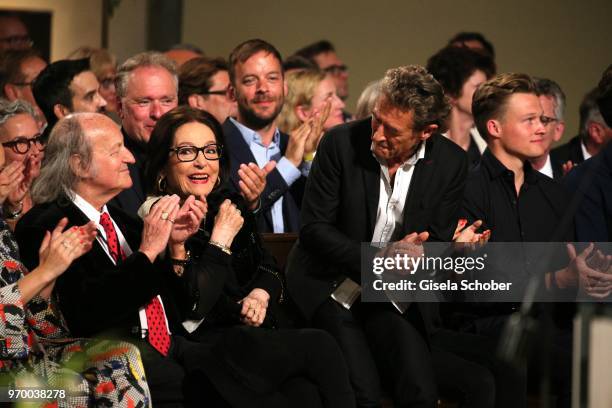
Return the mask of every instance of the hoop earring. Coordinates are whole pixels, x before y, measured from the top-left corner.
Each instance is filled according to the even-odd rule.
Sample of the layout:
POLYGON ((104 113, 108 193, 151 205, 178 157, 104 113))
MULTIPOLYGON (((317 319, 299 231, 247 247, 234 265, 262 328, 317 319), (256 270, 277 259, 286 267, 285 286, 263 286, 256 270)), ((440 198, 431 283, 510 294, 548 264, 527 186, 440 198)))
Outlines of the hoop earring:
POLYGON ((157 182, 158 191, 161 193, 165 193, 167 185, 167 182, 166 177, 160 175, 157 182))
POLYGON ((221 184, 221 178, 219 177, 218 176, 214 187, 216 188, 217 187, 221 184))

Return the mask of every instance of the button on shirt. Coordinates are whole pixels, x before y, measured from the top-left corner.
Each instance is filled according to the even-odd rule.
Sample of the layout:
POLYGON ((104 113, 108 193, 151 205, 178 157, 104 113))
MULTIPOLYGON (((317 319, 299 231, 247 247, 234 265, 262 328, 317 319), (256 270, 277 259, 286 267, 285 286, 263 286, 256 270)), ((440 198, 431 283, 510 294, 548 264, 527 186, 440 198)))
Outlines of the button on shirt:
MULTIPOLYGON (((377 246, 386 243, 395 241, 402 237, 396 236, 402 231, 403 217, 403 212, 415 166, 418 160, 425 157, 425 143, 422 143, 417 152, 401 165, 396 171, 392 186, 388 167, 386 163, 380 160, 372 153, 380 165, 380 189, 376 221, 372 239, 372 243, 377 246)), ((337 302, 349 309, 355 299, 349 300, 350 294, 342 291, 342 284, 332 294, 332 298, 337 302)), ((407 309, 407 304, 390 299, 392 303, 401 314, 407 309)))
POLYGON ((402 231, 403 213, 405 203, 416 163, 425 156, 425 143, 422 143, 417 152, 402 164, 397 170, 394 177, 393 184, 390 176, 388 167, 385 163, 374 156, 380 165, 380 178, 379 197, 375 228, 372 239, 372 243, 384 243, 396 241, 402 238, 396 235, 402 231))
POLYGON ((565 237, 565 231, 556 231, 569 199, 565 190, 556 182, 534 170, 527 161, 524 165, 524 182, 517 196, 514 181, 514 173, 503 165, 490 151, 486 149, 479 166, 470 173, 466 185, 463 204, 463 213, 470 223, 478 219, 484 220, 482 229, 491 229, 491 242, 547 242, 565 237))
MULTIPOLYGON (((102 208, 102 212, 97 211, 93 206, 75 192, 73 202, 85 215, 88 219, 96 224, 98 233, 96 239, 111 261, 115 264, 115 262, 108 248, 106 234, 103 227, 98 224, 102 213, 108 212, 106 205, 102 208)), ((126 257, 129 257, 133 252, 118 226, 111 217, 112 222, 118 237, 119 244, 126 257)), ((145 307, 139 308, 139 319, 142 331, 141 330, 142 336, 144 339, 148 325, 145 311, 145 307)), ((163 310, 164 308, 161 297, 157 295, 163 310)), ((166 327, 170 327, 169 326, 166 316, 166 327)))
MULTIPOLYGON (((282 156, 280 148, 280 130, 276 129, 271 143, 267 146, 265 146, 260 135, 255 131, 238 122, 234 119, 230 118, 233 124, 237 127, 253 155, 259 167, 262 168, 270 161, 274 159, 277 163, 276 168, 287 185, 290 186, 302 175, 307 177, 312 163, 304 161, 298 170, 286 157, 282 156)), ((273 205, 270 210, 273 222, 273 229, 274 233, 283 233, 285 229, 283 215, 283 197, 280 197, 273 205)))

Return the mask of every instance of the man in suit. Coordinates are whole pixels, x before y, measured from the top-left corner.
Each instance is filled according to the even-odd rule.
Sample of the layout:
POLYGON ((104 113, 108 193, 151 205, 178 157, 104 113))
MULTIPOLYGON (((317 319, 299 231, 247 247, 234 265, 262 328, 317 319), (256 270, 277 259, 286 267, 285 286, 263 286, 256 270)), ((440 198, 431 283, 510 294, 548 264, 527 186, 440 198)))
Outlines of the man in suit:
MULTIPOLYGON (((98 235, 91 251, 72 264, 55 286, 59 306, 73 335, 80 337, 117 337, 135 343, 140 349, 152 395, 154 406, 178 404, 183 400, 183 379, 185 375, 185 362, 180 358, 192 356, 195 345, 180 336, 178 311, 172 293, 181 293, 179 278, 173 272, 169 262, 158 259, 158 255, 165 251, 179 210, 178 196, 163 197, 142 224, 140 220, 106 204, 117 194, 132 185, 128 165, 135 161, 123 143, 123 137, 117 125, 109 118, 101 114, 79 113, 61 119, 52 132, 47 149, 47 161, 33 189, 34 200, 39 203, 20 220, 16 232, 23 261, 30 269, 38 264, 38 247, 46 232, 62 218, 67 217, 69 227, 83 224, 91 220, 98 225, 98 235)), ((170 252, 169 257, 180 259, 186 256, 170 252)))
MULTIPOLYGON (((612 143, 607 143, 599 153, 586 161, 568 174, 564 182, 574 193, 572 204, 575 214, 576 235, 577 241, 603 242, 612 241, 612 143)), ((612 64, 604 73, 596 90, 594 101, 599 117, 608 131, 612 125, 612 64)))
POLYGON ((534 78, 543 112, 541 119, 545 128, 545 132, 542 136, 542 143, 545 148, 544 154, 529 160, 534 169, 551 178, 561 178, 564 174, 561 161, 553 160, 551 153, 551 148, 553 144, 561 139, 565 128, 564 115, 566 100, 565 95, 560 86, 553 80, 542 78, 534 78))
POLYGON ((116 90, 119 101, 119 113, 126 147, 134 157, 135 161, 129 164, 129 169, 132 182, 132 186, 118 194, 113 200, 113 204, 131 214, 135 215, 145 199, 145 194, 143 182, 144 163, 146 156, 146 147, 157 120, 164 114, 178 105, 178 78, 174 63, 162 54, 157 52, 144 52, 127 59, 118 69, 116 80, 116 90))
POLYGON ((322 139, 308 180, 304 197, 299 243, 291 254, 287 274, 289 292, 305 316, 314 326, 328 330, 337 340, 345 356, 359 407, 380 406, 381 380, 385 382, 396 406, 434 407, 437 397, 432 361, 427 338, 432 323, 429 308, 417 303, 406 309, 405 305, 366 303, 357 300, 361 278, 361 243, 423 239, 451 241, 455 228, 468 166, 467 157, 460 147, 440 135, 450 111, 450 106, 439 83, 423 68, 418 66, 405 66, 389 70, 382 81, 382 89, 371 118, 353 122, 334 128, 322 139))
POLYGON ((585 95, 579 109, 579 135, 575 136, 568 142, 556 148, 551 151, 551 157, 553 161, 559 163, 567 168, 566 172, 573 167, 599 153, 603 148, 612 138, 612 129, 603 118, 597 102, 599 91, 597 87, 585 95))
POLYGON ((278 130, 275 121, 282 109, 286 90, 281 55, 271 44, 259 39, 253 39, 240 44, 233 50, 229 57, 230 97, 237 102, 238 108, 237 118, 228 118, 223 125, 228 152, 231 158, 231 179, 236 189, 244 187, 239 183, 242 173, 250 167, 260 167, 267 173, 266 186, 261 195, 260 208, 256 207, 257 202, 252 202, 252 208, 259 211, 258 224, 260 232, 297 232, 299 221, 299 208, 305 179, 308 175, 314 151, 305 151, 306 137, 314 136, 309 133, 283 134, 278 130))

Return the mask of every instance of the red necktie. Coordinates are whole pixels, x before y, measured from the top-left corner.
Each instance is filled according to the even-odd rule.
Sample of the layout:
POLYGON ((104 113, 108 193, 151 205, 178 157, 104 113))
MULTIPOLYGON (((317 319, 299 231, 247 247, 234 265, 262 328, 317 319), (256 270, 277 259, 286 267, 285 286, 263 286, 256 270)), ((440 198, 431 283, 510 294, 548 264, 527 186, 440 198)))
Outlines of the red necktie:
MULTIPOLYGON (((148 328, 148 342, 163 355, 167 356, 170 345, 170 339, 163 308, 157 295, 145 306, 145 312, 148 328)), ((118 242, 118 237, 111 219, 108 213, 105 212, 101 215, 99 224, 102 226, 106 234, 108 249, 112 258, 118 263, 118 260, 125 260, 125 255, 118 242)))

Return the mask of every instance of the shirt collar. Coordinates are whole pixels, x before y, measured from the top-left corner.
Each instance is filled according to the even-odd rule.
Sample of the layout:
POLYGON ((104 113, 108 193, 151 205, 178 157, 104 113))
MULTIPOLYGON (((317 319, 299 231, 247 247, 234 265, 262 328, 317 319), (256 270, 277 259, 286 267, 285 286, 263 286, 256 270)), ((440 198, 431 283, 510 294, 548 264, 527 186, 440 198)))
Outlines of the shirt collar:
MULTIPOLYGON (((416 152, 403 163, 400 167, 409 166, 413 166, 421 159, 425 157, 426 146, 426 142, 422 142, 416 152)), ((373 147, 373 142, 371 145, 371 150, 372 154, 377 161, 381 166, 387 167, 387 163, 380 159, 374 154, 373 147)))
MULTIPOLYGON (((254 142, 260 145, 263 145, 261 137, 257 132, 253 130, 242 124, 233 118, 231 116, 229 119, 237 128, 240 132, 246 144, 250 146, 254 142)), ((273 136, 272 142, 278 146, 280 142, 280 132, 277 126, 273 136)))
POLYGON ((76 193, 74 193, 74 197, 72 201, 85 215, 89 220, 94 221, 98 226, 102 213, 108 212, 107 206, 104 205, 101 213, 88 202, 86 200, 76 193))
MULTIPOLYGON (((491 178, 495 178, 511 174, 514 178, 514 173, 508 169, 493 155, 491 151, 487 148, 482 155, 481 164, 487 168, 491 176, 491 178)), ((536 172, 528 161, 523 162, 525 178, 525 182, 529 184, 533 184, 537 182, 537 176, 536 172)))

